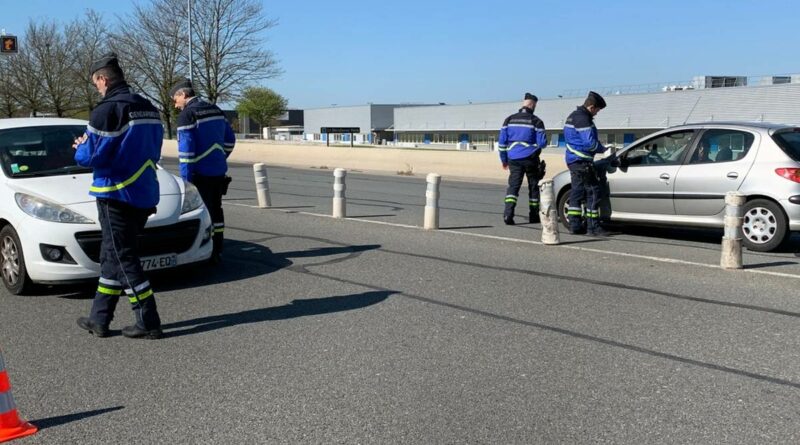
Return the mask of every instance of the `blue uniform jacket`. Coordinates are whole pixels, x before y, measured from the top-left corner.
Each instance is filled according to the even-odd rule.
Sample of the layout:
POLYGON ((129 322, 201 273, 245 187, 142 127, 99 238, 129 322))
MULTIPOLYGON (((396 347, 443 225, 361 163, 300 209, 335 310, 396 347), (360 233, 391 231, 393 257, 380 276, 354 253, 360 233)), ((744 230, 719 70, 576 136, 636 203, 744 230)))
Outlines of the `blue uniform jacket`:
POLYGON ((593 116, 584 106, 580 106, 567 117, 564 128, 564 133, 566 144, 565 160, 567 165, 577 162, 592 162, 595 154, 603 153, 607 149, 598 141, 598 133, 593 121, 593 116))
POLYGON ((193 175, 210 176, 223 176, 227 171, 227 158, 233 150, 235 143, 234 131, 226 120, 222 111, 217 106, 195 97, 189 100, 184 108, 178 116, 178 150, 181 176, 187 181, 191 181, 193 175))
POLYGON ((163 128, 158 111, 148 100, 137 94, 133 93, 124 81, 110 87, 103 98, 92 111, 86 133, 87 139, 76 147, 75 160, 79 165, 93 168, 93 180, 89 193, 95 197, 117 200, 138 208, 154 208, 159 201, 159 188, 156 172, 156 163, 160 160, 163 135, 163 128))
POLYGON ((501 161, 504 165, 508 164, 509 159, 515 160, 529 157, 537 153, 546 146, 546 137, 544 124, 541 119, 534 115, 531 109, 523 107, 516 113, 506 118, 500 131, 498 145, 498 149, 501 161))

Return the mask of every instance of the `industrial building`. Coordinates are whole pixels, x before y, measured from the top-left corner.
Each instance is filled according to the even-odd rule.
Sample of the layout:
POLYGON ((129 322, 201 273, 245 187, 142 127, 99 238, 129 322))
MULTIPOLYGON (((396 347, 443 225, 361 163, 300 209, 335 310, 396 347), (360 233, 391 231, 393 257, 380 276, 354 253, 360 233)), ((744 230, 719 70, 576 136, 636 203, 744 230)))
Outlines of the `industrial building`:
POLYGON ((304 140, 308 141, 327 142, 329 137, 331 142, 351 142, 349 133, 333 133, 329 134, 322 132, 322 128, 337 127, 359 128, 359 131, 353 134, 353 142, 360 144, 377 144, 385 140, 392 141, 394 137, 392 131, 395 110, 407 107, 423 108, 427 105, 411 104, 366 104, 366 105, 331 107, 311 109, 304 110, 304 140))
MULTIPOLYGON (((774 76, 775 81, 759 81, 756 86, 746 86, 747 78, 739 76, 699 76, 689 87, 668 88, 664 91, 641 94, 603 94, 608 106, 598 114, 595 121, 602 143, 623 146, 648 133, 679 124, 709 121, 751 121, 783 123, 800 126, 800 114, 797 109, 800 102, 800 85, 798 76, 774 76)), ((423 107, 397 108, 394 113, 394 140, 397 145, 424 147, 460 145, 476 149, 492 149, 496 142, 499 129, 505 117, 517 111, 524 92, 520 92, 520 100, 511 102, 423 107)), ((563 130, 564 120, 577 106, 582 105, 583 97, 539 100, 535 113, 546 123, 549 146, 564 146, 563 130)))

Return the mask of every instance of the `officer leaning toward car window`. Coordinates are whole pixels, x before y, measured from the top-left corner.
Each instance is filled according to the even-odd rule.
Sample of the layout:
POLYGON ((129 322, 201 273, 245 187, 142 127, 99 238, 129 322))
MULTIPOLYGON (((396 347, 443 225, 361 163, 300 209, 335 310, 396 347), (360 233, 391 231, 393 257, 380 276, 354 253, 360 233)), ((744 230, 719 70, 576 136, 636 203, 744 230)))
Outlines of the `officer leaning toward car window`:
POLYGON ((155 165, 160 158, 163 130, 159 112, 148 100, 132 92, 119 65, 116 54, 108 53, 91 65, 91 80, 103 98, 92 111, 86 133, 75 140, 75 160, 79 165, 93 168, 93 180, 89 193, 96 197, 102 236, 100 259, 101 274, 89 317, 78 318, 78 325, 98 337, 106 337, 119 299, 124 292, 132 306, 136 323, 121 330, 125 337, 156 339, 162 337, 161 322, 152 288, 142 268, 137 250, 137 236, 142 231, 149 216, 154 213, 160 197, 155 165))
POLYGON ((222 197, 226 192, 231 178, 227 176, 227 158, 233 150, 235 143, 234 132, 220 108, 197 97, 190 80, 181 80, 171 89, 170 94, 174 101, 175 107, 181 110, 177 120, 178 151, 181 177, 196 186, 210 214, 213 224, 213 248, 212 261, 217 262, 221 261, 224 231, 224 216, 222 206, 222 197))
POLYGON ((545 163, 539 159, 540 152, 546 145, 546 139, 544 123, 534 113, 538 98, 530 93, 525 93, 522 108, 516 113, 506 118, 499 134, 498 150, 503 168, 510 171, 505 199, 504 220, 505 224, 514 225, 514 215, 518 196, 523 180, 523 175, 527 177, 529 189, 529 222, 534 223, 539 223, 539 193, 538 182, 544 175, 545 163))
POLYGON ((607 105, 605 101, 598 93, 590 91, 583 105, 579 107, 568 116, 565 122, 564 133, 566 144, 565 159, 571 176, 571 190, 568 207, 569 233, 578 234, 583 233, 581 203, 585 197, 586 207, 586 234, 592 236, 610 236, 609 232, 602 228, 599 221, 599 214, 600 184, 594 163, 594 155, 605 152, 606 148, 599 142, 596 128, 594 124, 594 116, 607 105))

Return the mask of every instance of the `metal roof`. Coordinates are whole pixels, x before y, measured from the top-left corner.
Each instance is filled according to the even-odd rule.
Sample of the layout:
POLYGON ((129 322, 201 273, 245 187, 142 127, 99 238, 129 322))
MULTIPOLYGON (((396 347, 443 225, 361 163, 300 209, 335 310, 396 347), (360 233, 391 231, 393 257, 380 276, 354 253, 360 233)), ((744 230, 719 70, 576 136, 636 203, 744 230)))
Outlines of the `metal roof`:
MULTIPOLYGON (((688 123, 730 121, 755 122, 774 122, 796 126, 800 125, 800 114, 797 110, 800 103, 800 83, 777 85, 703 89, 661 92, 657 93, 606 96, 607 107, 596 116, 595 123, 598 128, 607 130, 658 129, 688 123)), ((394 113, 395 132, 418 131, 486 131, 499 129, 504 119, 520 107, 520 102, 397 108, 394 113)), ((544 121, 547 129, 557 129, 562 127, 567 116, 578 106, 583 105, 580 98, 539 100, 535 113, 544 121)))

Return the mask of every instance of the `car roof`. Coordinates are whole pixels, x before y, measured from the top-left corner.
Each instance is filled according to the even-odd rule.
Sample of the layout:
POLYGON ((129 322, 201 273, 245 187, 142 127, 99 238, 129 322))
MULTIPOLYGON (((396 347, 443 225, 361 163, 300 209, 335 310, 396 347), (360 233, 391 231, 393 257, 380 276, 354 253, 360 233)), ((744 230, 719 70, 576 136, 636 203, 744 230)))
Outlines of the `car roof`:
POLYGON ((33 118, 6 118, 0 119, 0 130, 5 129, 19 128, 39 126, 50 126, 73 125, 80 125, 85 126, 88 122, 80 119, 62 118, 43 118, 35 117, 33 118))
POLYGON ((732 126, 745 127, 753 129, 759 129, 770 130, 786 128, 794 128, 795 126, 787 124, 764 122, 740 121, 710 121, 706 122, 702 122, 679 125, 674 127, 670 127, 670 129, 681 128, 715 127, 722 126, 732 126))

